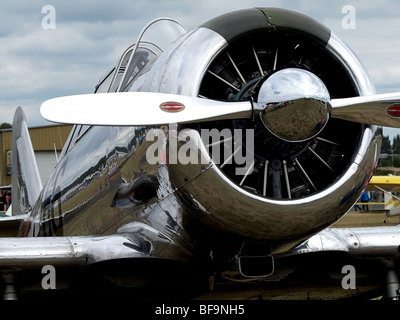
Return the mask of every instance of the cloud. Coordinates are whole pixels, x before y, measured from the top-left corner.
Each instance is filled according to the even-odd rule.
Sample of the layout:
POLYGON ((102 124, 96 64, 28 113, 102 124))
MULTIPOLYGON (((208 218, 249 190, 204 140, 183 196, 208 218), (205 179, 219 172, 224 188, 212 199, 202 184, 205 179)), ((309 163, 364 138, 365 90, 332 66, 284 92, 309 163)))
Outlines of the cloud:
MULTIPOLYGON (((383 18, 366 18, 368 19, 357 18, 356 30, 346 30, 339 27, 334 28, 335 33, 355 52, 366 68, 377 88, 380 93, 392 91, 400 91, 400 82, 398 77, 400 65, 400 22, 398 18, 383 18)), ((334 25, 333 21, 327 21, 327 25, 334 25)))

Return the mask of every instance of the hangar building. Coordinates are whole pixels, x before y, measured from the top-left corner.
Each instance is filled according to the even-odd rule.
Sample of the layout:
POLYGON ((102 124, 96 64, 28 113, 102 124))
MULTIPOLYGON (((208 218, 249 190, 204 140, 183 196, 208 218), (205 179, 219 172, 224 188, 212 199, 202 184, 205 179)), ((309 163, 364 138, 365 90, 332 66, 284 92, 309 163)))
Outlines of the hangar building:
MULTIPOLYGON (((57 163, 57 159, 67 139, 72 128, 72 125, 54 125, 56 126, 51 126, 28 128, 32 143, 42 183, 44 185, 57 163)), ((12 148, 12 129, 2 129, 0 132, 0 149, 1 153, 0 160, 0 186, 6 186, 11 184, 11 178, 12 170, 11 166, 12 148)))

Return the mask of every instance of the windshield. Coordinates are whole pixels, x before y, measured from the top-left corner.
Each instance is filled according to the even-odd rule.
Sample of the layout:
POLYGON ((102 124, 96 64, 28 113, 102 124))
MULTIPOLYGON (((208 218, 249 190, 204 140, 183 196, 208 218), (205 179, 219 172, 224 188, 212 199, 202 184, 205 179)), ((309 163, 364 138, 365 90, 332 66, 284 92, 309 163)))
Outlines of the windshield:
POLYGON ((175 20, 168 18, 159 18, 149 23, 141 32, 136 43, 127 49, 119 61, 112 82, 111 81, 109 92, 125 91, 137 76, 147 71, 153 64, 161 53, 165 51, 170 45, 186 32, 185 28, 175 20))

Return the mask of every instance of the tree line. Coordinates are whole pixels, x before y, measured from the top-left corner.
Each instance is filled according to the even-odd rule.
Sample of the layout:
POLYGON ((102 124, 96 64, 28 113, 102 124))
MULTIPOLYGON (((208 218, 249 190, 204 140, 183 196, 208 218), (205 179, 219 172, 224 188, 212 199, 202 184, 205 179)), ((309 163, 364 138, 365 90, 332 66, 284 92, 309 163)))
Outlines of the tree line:
POLYGON ((398 136, 394 136, 392 142, 389 137, 389 136, 382 135, 381 157, 378 164, 378 167, 395 167, 400 168, 400 134, 396 135, 398 136), (382 157, 386 155, 388 156, 386 157, 382 157))

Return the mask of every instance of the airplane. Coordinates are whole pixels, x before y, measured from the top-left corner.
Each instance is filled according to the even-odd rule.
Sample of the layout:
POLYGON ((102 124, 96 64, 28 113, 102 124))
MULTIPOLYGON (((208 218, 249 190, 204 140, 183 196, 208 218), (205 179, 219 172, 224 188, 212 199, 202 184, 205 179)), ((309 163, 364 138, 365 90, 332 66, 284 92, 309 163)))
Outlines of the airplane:
POLYGON ((392 216, 396 216, 400 215, 400 198, 396 195, 400 190, 400 176, 387 175, 389 176, 373 176, 370 181, 367 190, 373 190, 383 192, 384 196, 384 206, 386 213, 386 217, 383 223, 386 223, 388 218, 392 216))
POLYGON ((18 107, 13 121, 12 180, 12 217, 1 219, 0 266, 4 299, 50 298, 69 293, 76 298, 80 292, 110 296, 119 293, 144 299, 162 298, 173 299, 311 299, 368 298, 399 299, 399 270, 400 226, 361 228, 329 228, 352 208, 368 185, 378 161, 381 147, 380 126, 400 127, 400 93, 376 94, 373 84, 355 53, 329 29, 314 19, 297 12, 276 8, 251 8, 226 13, 188 31, 173 18, 160 18, 150 22, 112 68, 100 80, 92 94, 67 96, 46 100, 41 106, 42 117, 53 122, 74 124, 57 164, 46 183, 41 185, 23 110, 18 107))

